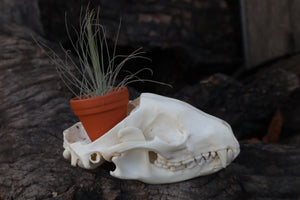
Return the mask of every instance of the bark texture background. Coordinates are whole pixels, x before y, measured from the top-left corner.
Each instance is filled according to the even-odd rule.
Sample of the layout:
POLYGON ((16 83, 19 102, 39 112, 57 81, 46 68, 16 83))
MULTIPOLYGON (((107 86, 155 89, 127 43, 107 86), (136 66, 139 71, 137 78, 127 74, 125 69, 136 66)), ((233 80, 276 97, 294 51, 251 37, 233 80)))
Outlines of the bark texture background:
MULTIPOLYGON (((57 0, 39 0, 39 4, 42 24, 45 31, 45 37, 51 41, 67 43, 64 18, 67 11, 68 20, 73 26, 78 26, 78 17, 80 13, 80 5, 86 5, 89 1, 91 6, 100 7, 101 11, 101 22, 105 25, 108 37, 112 39, 117 31, 120 17, 122 18, 122 25, 119 42, 120 47, 119 50, 127 54, 134 49, 143 47, 152 59, 152 63, 147 63, 148 66, 154 69, 155 78, 163 81, 168 82, 177 87, 182 87, 187 81, 193 83, 200 78, 212 72, 232 73, 242 62, 241 32, 240 28, 239 7, 238 1, 220 0, 201 1, 179 0, 170 1, 147 0, 140 1, 138 0, 128 1, 112 0, 108 1, 98 0, 87 1, 77 0, 67 0, 63 1, 57 0)), ((153 84, 143 85, 143 89, 151 90, 161 86, 153 84)), ((139 83, 134 86, 139 88, 139 83)), ((167 87, 165 90, 169 91, 167 87)))
POLYGON ((60 80, 53 65, 45 54, 32 40, 32 36, 42 40, 43 29, 39 20, 39 7, 37 1, 3 0, 0 4, 0 129, 0 199, 148 199, 282 199, 300 199, 300 172, 299 97, 299 70, 300 56, 296 56, 283 60, 243 78, 243 82, 222 74, 216 74, 191 85, 180 91, 174 91, 172 96, 185 100, 209 113, 222 117, 233 125, 234 131, 240 139, 241 149, 241 154, 231 165, 217 173, 183 182, 165 185, 150 185, 135 181, 129 181, 116 179, 110 176, 108 171, 114 168, 109 162, 96 169, 90 171, 72 167, 62 156, 62 131, 77 121, 69 107, 68 100, 71 96, 60 80), (260 141, 268 131, 276 109, 282 110, 282 129, 279 141, 275 144, 264 143, 260 141), (248 140, 257 136, 256 142, 248 140))

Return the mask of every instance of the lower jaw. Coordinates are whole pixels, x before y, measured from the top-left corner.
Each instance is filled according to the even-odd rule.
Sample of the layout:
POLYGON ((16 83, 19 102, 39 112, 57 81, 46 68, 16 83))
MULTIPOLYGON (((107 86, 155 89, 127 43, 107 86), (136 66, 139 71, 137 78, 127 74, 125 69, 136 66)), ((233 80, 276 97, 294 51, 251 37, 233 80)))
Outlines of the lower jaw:
POLYGON ((145 183, 154 184, 163 184, 174 183, 179 182, 198 177, 199 176, 203 176, 211 174, 216 172, 222 169, 222 165, 217 162, 212 162, 208 164, 201 166, 197 166, 193 168, 186 168, 182 170, 173 171, 161 168, 156 167, 154 164, 150 164, 151 168, 151 173, 143 177, 138 178, 137 180, 139 180, 145 183))

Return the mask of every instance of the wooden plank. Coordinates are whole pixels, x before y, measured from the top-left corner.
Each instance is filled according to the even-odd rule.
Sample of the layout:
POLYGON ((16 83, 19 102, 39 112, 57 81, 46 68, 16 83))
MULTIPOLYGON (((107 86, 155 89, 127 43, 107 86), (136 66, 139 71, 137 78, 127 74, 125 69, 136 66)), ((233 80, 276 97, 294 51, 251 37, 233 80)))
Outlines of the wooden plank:
MULTIPOLYGON (((241 5, 242 13, 244 32, 244 47, 246 68, 250 68, 279 57, 293 53, 294 49, 293 40, 295 23, 300 23, 295 21, 292 27, 291 14, 296 12, 296 8, 291 9, 291 1, 273 0, 241 0, 241 5)), ((300 3, 294 3, 296 7, 300 8, 300 3)))

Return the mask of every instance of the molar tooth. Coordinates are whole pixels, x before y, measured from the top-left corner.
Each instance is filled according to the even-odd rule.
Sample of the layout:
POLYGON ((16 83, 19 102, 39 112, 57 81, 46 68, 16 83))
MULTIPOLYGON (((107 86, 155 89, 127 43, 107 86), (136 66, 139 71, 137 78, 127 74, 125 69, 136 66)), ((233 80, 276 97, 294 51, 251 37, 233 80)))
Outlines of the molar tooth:
POLYGON ((161 163, 159 163, 156 159, 154 163, 157 167, 160 167, 161 169, 162 165, 161 163))
POLYGON ((221 162, 223 168, 225 168, 227 163, 227 150, 226 149, 222 149, 224 150, 217 151, 217 153, 221 162))
POLYGON ((170 167, 171 172, 172 171, 175 171, 176 169, 176 168, 172 166, 173 167, 170 167))
POLYGON ((160 157, 159 158, 158 156, 157 161, 162 164, 167 164, 167 161, 163 159, 160 157))
POLYGON ((183 165, 181 165, 177 167, 176 166, 176 170, 181 170, 185 168, 185 166, 183 165))
POLYGON ((167 163, 167 161, 165 160, 161 160, 161 163, 166 165, 167 163))
POLYGON ((161 155, 157 154, 157 158, 158 162, 163 163, 161 164, 166 164, 167 162, 161 155))
POLYGON ((172 166, 176 167, 182 165, 182 163, 180 162, 167 162, 167 164, 169 167, 172 166))
POLYGON ((167 169, 168 169, 168 166, 166 165, 162 165, 162 168, 167 169))
POLYGON ((181 166, 183 164, 180 162, 175 162, 173 163, 175 167, 181 166))

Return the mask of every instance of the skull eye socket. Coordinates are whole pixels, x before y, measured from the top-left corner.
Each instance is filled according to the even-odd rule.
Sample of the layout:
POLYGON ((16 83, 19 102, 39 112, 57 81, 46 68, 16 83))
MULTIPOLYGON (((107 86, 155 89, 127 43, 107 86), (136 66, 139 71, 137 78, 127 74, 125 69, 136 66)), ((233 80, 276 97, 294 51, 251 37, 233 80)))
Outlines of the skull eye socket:
POLYGON ((157 158, 157 153, 156 153, 152 151, 147 152, 149 153, 149 159, 150 163, 152 163, 153 164, 157 158))

